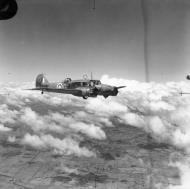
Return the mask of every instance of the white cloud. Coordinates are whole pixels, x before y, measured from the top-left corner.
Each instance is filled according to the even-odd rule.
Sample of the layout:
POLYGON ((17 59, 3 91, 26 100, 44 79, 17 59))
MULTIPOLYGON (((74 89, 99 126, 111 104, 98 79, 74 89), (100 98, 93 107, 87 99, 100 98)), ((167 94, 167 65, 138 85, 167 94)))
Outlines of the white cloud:
POLYGON ((98 115, 106 115, 110 116, 117 115, 121 113, 126 112, 128 110, 127 106, 124 105, 120 103, 110 99, 104 100, 106 99, 100 98, 99 97, 94 99, 89 99, 87 104, 86 105, 85 109, 92 111, 90 112, 94 112, 98 115))
POLYGON ((8 123, 12 124, 16 122, 17 114, 18 116, 18 111, 16 110, 10 110, 8 106, 6 105, 8 104, 3 104, 1 105, 0 106, 0 122, 3 123, 8 123))
POLYGON ((0 124, 0 132, 5 132, 13 130, 12 129, 8 127, 6 127, 2 124, 0 124))
POLYGON ((128 112, 122 112, 118 115, 124 123, 139 127, 152 134, 152 136, 160 142, 168 142, 173 145, 184 150, 187 154, 188 162, 182 162, 179 159, 176 165, 179 168, 181 173, 181 185, 177 186, 170 185, 169 189, 188 189, 190 186, 189 180, 190 176, 190 166, 189 162, 190 152, 190 97, 188 96, 180 96, 179 94, 182 90, 186 92, 190 92, 190 84, 183 82, 169 82, 165 84, 160 84, 152 82, 150 83, 142 83, 135 81, 130 81, 122 79, 110 78, 107 76, 103 76, 102 79, 109 84, 113 84, 117 86, 122 85, 126 85, 127 87, 123 89, 120 93, 117 98, 112 98, 111 100, 117 101, 128 107, 128 112))
MULTIPOLYGON (((68 116, 64 116, 63 114, 57 113, 50 113, 51 117, 54 121, 59 122, 59 124, 65 127, 65 128, 69 128, 73 130, 72 131, 80 132, 87 135, 88 136, 92 138, 99 139, 101 140, 106 138, 106 136, 103 130, 99 127, 94 125, 95 124, 89 123, 88 124, 80 121, 80 120, 81 119, 77 120, 77 117, 73 117, 72 115, 68 116)), ((87 120, 87 117, 82 117, 83 119, 84 122, 86 118, 87 120)), ((81 118, 81 110, 79 114, 80 114, 79 118, 81 118)))
POLYGON ((142 127, 146 125, 144 119, 144 117, 139 115, 135 113, 130 112, 128 113, 127 113, 120 117, 124 122, 125 123, 131 125, 131 126, 142 127))
POLYGON ((86 124, 82 122, 76 122, 78 123, 73 123, 68 126, 73 129, 81 132, 88 135, 89 137, 102 140, 102 139, 106 139, 106 136, 103 130, 101 130, 101 128, 96 126, 92 124, 86 124))
POLYGON ((13 143, 16 141, 16 137, 14 136, 8 136, 8 137, 7 141, 13 143))
MULTIPOLYGON (((14 84, 9 85, 2 88, 11 91, 10 96, 1 96, 2 100, 4 104, 0 105, 0 124, 18 124, 23 123, 28 127, 22 129, 23 138, 22 143, 36 147, 48 148, 53 149, 54 152, 64 154, 74 154, 90 156, 95 154, 86 148, 80 148, 78 140, 71 139, 76 134, 81 140, 85 140, 85 135, 100 140, 106 139, 106 134, 102 127, 111 126, 117 126, 112 123, 112 118, 116 117, 124 124, 138 127, 151 134, 160 142, 166 142, 184 150, 189 156, 190 152, 190 96, 180 96, 179 93, 182 89, 185 92, 190 92, 190 84, 183 82, 170 82, 163 84, 153 82, 147 83, 141 83, 137 81, 132 81, 123 79, 111 78, 106 75, 101 78, 101 82, 117 86, 121 86, 126 85, 126 88, 120 89, 118 96, 105 99, 102 97, 94 98, 90 98, 86 100, 70 95, 46 93, 42 95, 37 91, 25 91, 21 88, 32 88, 31 83, 27 83, 21 86, 14 84), (29 107, 31 103, 44 106, 48 105, 50 109, 44 116, 29 107), (55 132, 63 137, 65 139, 55 138, 55 132), (9 105, 14 105, 18 109, 11 109, 9 105), (65 132, 67 132, 67 138, 65 138, 65 132), (55 109, 57 106, 61 110, 55 109), (35 133, 30 135, 28 132, 35 133)), ((179 162, 178 167, 185 171, 184 164, 187 169, 189 164, 185 163, 179 162)), ((185 179, 188 177, 181 172, 182 180, 182 186, 187 186, 185 179)))
POLYGON ((179 185, 169 185, 168 189, 189 189, 190 185, 190 162, 187 161, 189 160, 184 160, 180 162, 171 163, 172 166, 174 166, 178 167, 181 175, 181 184, 179 185))
POLYGON ((79 146, 78 142, 70 138, 58 139, 60 138, 54 138, 53 136, 49 135, 43 135, 39 136, 35 135, 30 135, 28 132, 24 137, 21 142, 22 144, 26 144, 36 148, 42 148, 53 149, 55 153, 70 155, 73 154, 80 156, 88 156, 86 157, 94 156, 94 153, 88 150, 87 148, 83 147, 79 147, 79 146))
POLYGON ((38 115, 35 111, 31 110, 31 108, 27 107, 25 108, 23 108, 21 115, 20 120, 27 125, 34 131, 36 132, 50 130, 48 131, 60 132, 64 132, 62 128, 58 125, 51 121, 51 119, 48 115, 42 116, 38 115))

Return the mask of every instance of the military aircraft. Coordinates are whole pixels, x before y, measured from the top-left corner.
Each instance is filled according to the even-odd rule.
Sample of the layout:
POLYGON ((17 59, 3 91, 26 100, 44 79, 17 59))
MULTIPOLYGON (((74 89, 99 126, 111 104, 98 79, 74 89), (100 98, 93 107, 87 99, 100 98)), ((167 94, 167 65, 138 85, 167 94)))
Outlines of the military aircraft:
MULTIPOLYGON (((189 92, 182 92, 181 90, 180 95, 182 96, 184 94, 190 94, 189 92)), ((190 80, 190 75, 187 75, 186 78, 188 80, 190 80)))
POLYGON ((16 0, 0 0, 0 20, 6 20, 11 18, 15 16, 17 12, 18 8, 16 0))
POLYGON ((86 99, 89 97, 96 97, 99 95, 101 95, 105 97, 106 98, 109 96, 117 96, 118 92, 118 89, 124 88, 126 86, 119 86, 119 87, 107 85, 105 84, 101 84, 101 81, 92 79, 92 75, 90 80, 86 77, 82 79, 78 80, 72 80, 71 78, 67 78, 63 81, 59 82, 49 82, 45 76, 44 74, 39 74, 36 78, 35 88, 29 90, 40 90, 42 95, 45 92, 53 92, 58 93, 71 94, 75 96, 82 97, 84 98, 82 99, 86 99))

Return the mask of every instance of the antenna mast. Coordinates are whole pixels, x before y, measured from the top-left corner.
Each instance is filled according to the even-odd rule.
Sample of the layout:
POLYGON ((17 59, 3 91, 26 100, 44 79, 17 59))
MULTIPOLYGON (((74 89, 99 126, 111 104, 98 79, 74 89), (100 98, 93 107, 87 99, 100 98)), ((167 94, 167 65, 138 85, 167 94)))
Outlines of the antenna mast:
POLYGON ((95 10, 96 8, 96 0, 89 0, 89 9, 95 10), (92 4, 93 7, 91 9, 91 1, 93 1, 93 6, 92 4))

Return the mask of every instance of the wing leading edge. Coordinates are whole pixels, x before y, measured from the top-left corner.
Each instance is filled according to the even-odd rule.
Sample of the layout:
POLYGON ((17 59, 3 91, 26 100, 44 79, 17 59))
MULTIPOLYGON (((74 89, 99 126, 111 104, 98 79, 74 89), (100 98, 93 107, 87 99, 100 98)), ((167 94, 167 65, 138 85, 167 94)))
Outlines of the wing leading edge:
POLYGON ((80 95, 81 95, 82 91, 81 93, 81 90, 77 89, 69 89, 55 88, 44 88, 40 87, 42 88, 38 88, 26 89, 29 90, 39 90, 45 92, 61 93, 67 94, 80 95))

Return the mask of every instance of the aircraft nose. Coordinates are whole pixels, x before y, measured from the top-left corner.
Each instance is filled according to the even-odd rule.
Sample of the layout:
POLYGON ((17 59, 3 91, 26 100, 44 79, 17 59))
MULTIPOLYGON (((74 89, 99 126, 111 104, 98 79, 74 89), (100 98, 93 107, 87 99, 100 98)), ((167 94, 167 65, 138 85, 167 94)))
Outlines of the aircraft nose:
POLYGON ((102 89, 101 85, 95 85, 96 89, 100 91, 102 89))

